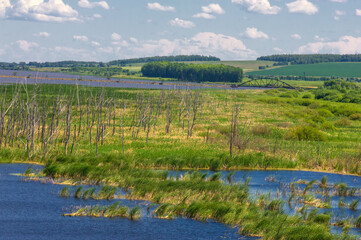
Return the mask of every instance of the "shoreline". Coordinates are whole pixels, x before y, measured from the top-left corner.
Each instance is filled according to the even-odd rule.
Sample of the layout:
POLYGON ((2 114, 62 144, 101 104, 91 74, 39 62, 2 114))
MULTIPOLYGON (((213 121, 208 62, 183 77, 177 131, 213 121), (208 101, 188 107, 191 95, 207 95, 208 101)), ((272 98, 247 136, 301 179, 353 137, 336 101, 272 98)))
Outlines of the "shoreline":
MULTIPOLYGON (((294 171, 320 173, 335 174, 345 176, 350 176, 361 177, 361 175, 354 174, 350 173, 344 173, 331 170, 310 169, 304 168, 268 168, 267 169, 256 167, 257 168, 245 167, 241 167, 237 168, 221 169, 213 172, 222 171, 294 171)), ((158 170, 179 171, 212 171, 208 168, 189 168, 175 169, 171 169, 164 167, 158 167, 156 168, 142 168, 140 169, 158 170)), ((2 164, 29 164, 41 166, 45 166, 45 164, 40 162, 28 161, 13 161, 9 162, 0 162, 0 166, 2 164)))

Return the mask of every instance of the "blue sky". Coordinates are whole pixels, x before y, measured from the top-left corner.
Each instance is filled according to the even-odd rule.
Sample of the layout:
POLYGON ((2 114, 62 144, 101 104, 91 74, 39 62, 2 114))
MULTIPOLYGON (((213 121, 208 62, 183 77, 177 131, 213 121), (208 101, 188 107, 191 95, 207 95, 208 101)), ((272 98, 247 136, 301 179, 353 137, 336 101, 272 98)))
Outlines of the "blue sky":
POLYGON ((346 54, 361 53, 361 0, 189 0, 108 0, 104 1, 90 0, 0 0, 0 62, 79 60, 105 61, 148 56, 188 54, 213 55, 225 60, 237 60, 254 59, 262 55, 286 53, 337 53, 346 54))

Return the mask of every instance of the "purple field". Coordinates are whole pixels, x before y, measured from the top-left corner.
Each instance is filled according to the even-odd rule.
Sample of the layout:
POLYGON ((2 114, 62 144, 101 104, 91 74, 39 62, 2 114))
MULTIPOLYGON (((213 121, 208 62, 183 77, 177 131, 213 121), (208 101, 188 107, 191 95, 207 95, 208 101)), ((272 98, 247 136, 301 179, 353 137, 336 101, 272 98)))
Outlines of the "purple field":
MULTIPOLYGON (((11 83, 24 84, 52 84, 79 85, 93 87, 102 87, 125 88, 154 89, 224 89, 233 89, 230 87, 219 84, 199 84, 183 82, 167 82, 161 85, 160 86, 161 81, 142 80, 130 79, 109 79, 93 76, 87 76, 73 75, 61 73, 49 72, 16 71, 12 70, 0 70, 0 84, 7 84, 11 83), (14 72, 16 72, 16 76, 14 76, 14 72), (8 76, 10 77, 3 77, 8 76)), ((241 88, 237 88, 240 90, 245 89, 251 89, 248 87, 241 88)))

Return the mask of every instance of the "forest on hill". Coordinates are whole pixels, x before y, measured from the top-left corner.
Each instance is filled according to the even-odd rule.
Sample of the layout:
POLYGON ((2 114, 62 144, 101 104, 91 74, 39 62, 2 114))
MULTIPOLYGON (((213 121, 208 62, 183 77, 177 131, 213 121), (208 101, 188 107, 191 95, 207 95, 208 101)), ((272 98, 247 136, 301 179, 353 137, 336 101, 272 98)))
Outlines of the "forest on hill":
POLYGON ((119 66, 123 66, 129 64, 141 63, 170 61, 171 62, 178 62, 201 61, 220 61, 220 59, 216 57, 212 56, 190 55, 179 55, 175 56, 160 56, 140 58, 127 59, 110 61, 110 62, 81 61, 69 61, 47 62, 37 62, 33 61, 28 63, 24 62, 16 63, 0 62, 0 69, 17 70, 28 70, 32 67, 42 68, 45 67, 53 67, 51 68, 59 67, 63 68, 86 67, 102 67, 119 66))
POLYGON ((302 64, 326 63, 329 62, 361 62, 361 54, 346 54, 342 55, 338 54, 281 54, 283 55, 278 55, 262 56, 258 58, 257 59, 257 60, 268 61, 274 61, 279 63, 302 64))
POLYGON ((160 62, 146 63, 141 69, 143 76, 148 77, 175 78, 181 81, 198 82, 241 82, 243 77, 243 70, 239 68, 225 65, 221 64, 217 65, 209 64, 188 64, 182 63, 160 62))

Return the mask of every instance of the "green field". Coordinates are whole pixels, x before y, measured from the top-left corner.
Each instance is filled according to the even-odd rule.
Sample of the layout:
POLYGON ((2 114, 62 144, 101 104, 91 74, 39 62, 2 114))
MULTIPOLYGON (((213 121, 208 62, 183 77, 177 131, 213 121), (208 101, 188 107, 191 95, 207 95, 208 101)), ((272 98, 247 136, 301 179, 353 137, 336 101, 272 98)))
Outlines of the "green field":
POLYGON ((259 71, 250 72, 247 74, 254 75, 269 75, 278 76, 276 75, 283 76, 304 76, 304 72, 308 76, 327 76, 332 77, 330 76, 341 77, 361 77, 361 63, 322 63, 320 64, 311 64, 293 65, 274 69, 259 71))

